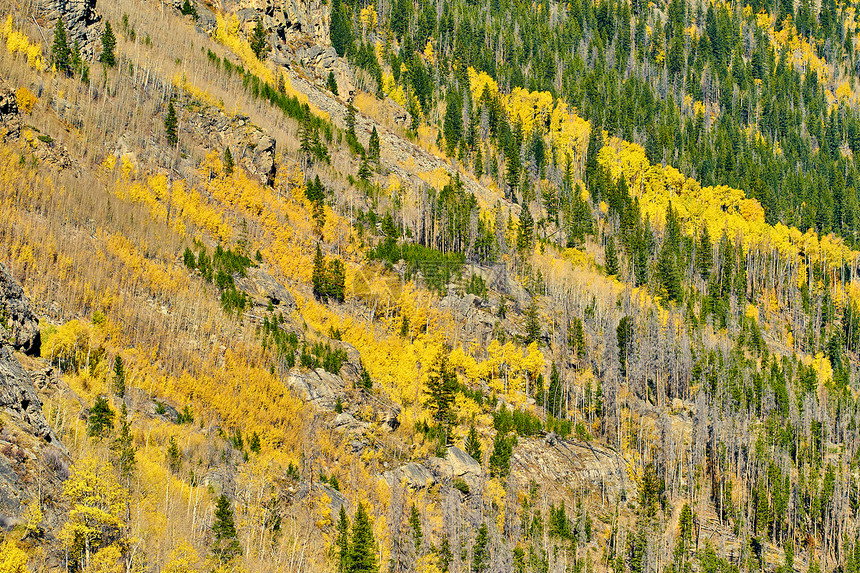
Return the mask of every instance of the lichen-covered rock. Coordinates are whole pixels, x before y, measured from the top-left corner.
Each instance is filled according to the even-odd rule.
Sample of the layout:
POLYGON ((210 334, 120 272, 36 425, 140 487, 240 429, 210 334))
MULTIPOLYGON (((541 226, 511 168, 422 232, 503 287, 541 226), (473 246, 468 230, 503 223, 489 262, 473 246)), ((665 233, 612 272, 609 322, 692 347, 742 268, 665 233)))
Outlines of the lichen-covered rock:
POLYGON ((96 10, 96 0, 39 0, 39 14, 50 28, 48 32, 51 36, 49 42, 53 40, 53 32, 55 24, 58 18, 62 17, 70 48, 77 41, 82 56, 87 60, 92 61, 100 55, 101 51, 100 38, 104 28, 100 25, 102 17, 96 10))
POLYGON ((14 348, 32 356, 39 356, 41 342, 38 319, 33 312, 21 286, 16 282, 6 267, 0 262, 0 324, 6 331, 10 342, 14 348))
POLYGON ((16 139, 20 136, 21 124, 21 119, 17 103, 17 99, 15 93, 10 89, 4 86, 0 86, 0 140, 7 141, 16 139))
POLYGON ((288 43, 295 37, 300 35, 309 38, 315 43, 329 45, 329 27, 330 11, 328 5, 321 0, 223 0, 222 9, 226 12, 235 12, 241 14, 240 20, 248 24, 255 22, 257 18, 262 18, 264 24, 269 31, 281 41, 288 43))
POLYGON ((410 488, 415 489, 422 489, 430 486, 435 482, 435 478, 428 468, 420 464, 414 462, 410 462, 393 470, 383 473, 381 477, 393 488, 401 485, 405 485, 410 488))

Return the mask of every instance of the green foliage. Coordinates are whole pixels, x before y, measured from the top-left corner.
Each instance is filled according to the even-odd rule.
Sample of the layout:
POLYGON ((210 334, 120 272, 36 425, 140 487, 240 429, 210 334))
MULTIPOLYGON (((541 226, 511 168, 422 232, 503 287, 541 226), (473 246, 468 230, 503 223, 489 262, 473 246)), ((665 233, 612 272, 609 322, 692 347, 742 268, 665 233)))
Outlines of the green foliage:
POLYGON ((619 271, 619 263, 614 241, 613 237, 608 237, 606 241, 604 253, 605 255, 605 266, 607 274, 611 276, 617 276, 619 271))
POLYGON ((327 79, 326 86, 329 91, 335 96, 339 96, 338 89, 338 85, 335 77, 333 71, 330 70, 327 79))
POLYGON ((115 49, 116 45, 116 39, 111 27, 110 22, 106 20, 105 28, 101 37, 102 51, 98 61, 109 67, 112 67, 116 65, 115 49))
POLYGON ((620 320, 616 329, 619 363, 622 377, 627 375, 627 362, 633 350, 634 338, 633 327, 633 323, 630 316, 625 316, 620 320))
POLYGON ((167 114, 164 121, 164 125, 166 138, 169 145, 175 147, 178 143, 178 120, 173 100, 171 99, 168 106, 167 114))
POLYGON ((120 473, 122 479, 129 481, 135 469, 136 463, 136 452, 126 405, 123 403, 119 421, 120 425, 119 430, 111 446, 113 460, 120 473))
POLYGON ((343 302, 345 298, 344 286, 345 284, 345 271, 343 263, 340 259, 335 258, 327 263, 324 258, 318 242, 313 264, 312 282, 314 295, 323 300, 331 299, 338 302, 343 302))
POLYGON ((191 2, 190 0, 184 0, 180 10, 183 15, 190 15, 196 21, 199 16, 195 6, 191 2))
POLYGON ((257 58, 262 61, 265 60, 270 50, 266 29, 263 25, 262 20, 258 19, 250 38, 250 45, 252 50, 257 58))
POLYGON ((486 298, 487 294, 487 287, 483 278, 479 275, 473 273, 470 278, 467 284, 466 291, 469 294, 473 294, 481 298, 486 298))
POLYGON ((349 573, 378 573, 379 569, 376 545, 373 534, 372 524, 363 503, 359 504, 353 520, 352 530, 346 562, 345 571, 349 573))
POLYGON ((453 409, 455 394, 458 386, 456 376, 448 364, 446 352, 440 351, 437 355, 431 367, 424 393, 426 399, 425 404, 430 411, 433 419, 443 430, 447 436, 447 430, 456 420, 456 415, 453 409))
POLYGON ((467 454, 480 463, 481 463, 483 454, 480 437, 473 423, 470 427, 469 432, 464 442, 464 449, 467 454))
POLYGON ((87 418, 88 434, 93 437, 102 437, 109 431, 113 429, 113 420, 115 413, 110 407, 106 399, 102 396, 98 396, 90 410, 87 418))
POLYGON ((224 155, 223 159, 225 174, 229 176, 233 174, 235 166, 234 160, 229 146, 227 146, 224 151, 224 155))
POLYGON ((532 297, 532 298, 525 314, 525 322, 524 326, 525 334, 523 342, 527 345, 533 342, 540 341, 542 333, 542 329, 538 312, 537 297, 532 297))
POLYGON ((389 237, 370 250, 367 255, 369 259, 374 260, 384 261, 392 265, 402 260, 406 263, 406 278, 411 279, 415 273, 420 273, 427 287, 438 292, 443 292, 449 283, 456 277, 461 275, 465 260, 464 254, 458 253, 443 253, 438 250, 414 244, 406 244, 398 245, 396 241, 389 237))
POLYGON ((499 434, 506 434, 510 432, 514 432, 520 436, 532 436, 538 433, 543 429, 543 425, 540 419, 528 412, 514 409, 509 411, 504 404, 499 409, 493 413, 493 425, 499 434))
POLYGON ((121 399, 125 394, 126 388, 126 375, 124 365, 121 356, 117 354, 115 357, 113 369, 113 388, 114 394, 121 399))
POLYGON ((343 57, 351 47, 353 42, 353 36, 348 5, 342 4, 341 0, 332 0, 331 6, 330 23, 329 33, 332 45, 335 49, 338 56, 343 57))
POLYGON ((168 447, 166 451, 167 466, 173 474, 178 474, 181 466, 182 458, 182 453, 178 446, 175 437, 171 436, 169 440, 168 447))
POLYGON ((214 540, 212 546, 212 554, 221 562, 228 562, 234 558, 242 554, 242 550, 238 540, 236 528, 235 527, 234 516, 230 501, 223 493, 217 498, 214 516, 215 520, 212 529, 214 540))
POLYGON ((488 546, 488 531, 486 523, 482 523, 476 536, 472 551, 472 558, 471 569, 472 573, 482 573, 488 570, 490 563, 490 552, 488 546))
POLYGON ((72 71, 71 51, 68 43, 65 25, 62 18, 58 18, 55 27, 51 53, 51 59, 53 64, 57 70, 68 75, 72 75, 72 71))
POLYGON ((510 459, 517 441, 516 436, 512 435, 507 436, 498 431, 494 439, 493 448, 489 461, 490 470, 491 476, 503 478, 508 476, 510 472, 510 459))

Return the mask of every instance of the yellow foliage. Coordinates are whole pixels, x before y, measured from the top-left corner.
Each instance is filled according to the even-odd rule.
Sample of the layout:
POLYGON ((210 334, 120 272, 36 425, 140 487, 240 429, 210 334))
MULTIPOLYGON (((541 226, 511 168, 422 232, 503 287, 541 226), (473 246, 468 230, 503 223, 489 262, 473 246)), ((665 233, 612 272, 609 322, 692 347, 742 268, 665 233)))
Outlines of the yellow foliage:
POLYGON ((26 566, 29 559, 28 555, 13 541, 7 539, 0 547, 0 573, 29 573, 29 570, 26 566))
POLYGON ((378 21, 378 16, 373 4, 361 9, 359 18, 362 25, 370 31, 376 28, 378 21))
MULTIPOLYGON (((70 551, 79 551, 85 546, 94 548, 97 541, 108 532, 121 530, 124 526, 123 515, 127 498, 127 493, 118 482, 111 464, 98 461, 90 456, 79 461, 73 466, 72 475, 64 484, 64 496, 71 508, 68 513, 68 519, 57 536, 70 551)), ((106 559, 110 554, 104 554, 106 559)))
POLYGON ((37 43, 31 43, 26 34, 15 29, 13 23, 11 13, 7 18, 0 32, 6 40, 6 46, 9 53, 13 55, 17 53, 25 55, 29 66, 36 71, 45 71, 46 65, 42 56, 42 51, 41 44, 37 43))
POLYGON ((38 99, 30 90, 23 86, 16 91, 16 98, 19 110, 23 113, 29 115, 38 101, 38 99))
POLYGON ((200 560, 198 553, 188 541, 183 540, 172 551, 167 565, 162 569, 162 573, 195 573, 200 560))
POLYGON ((88 573, 125 573, 125 566, 122 560, 122 553, 119 548, 114 545, 110 545, 99 550, 92 558, 90 566, 87 570, 88 573))

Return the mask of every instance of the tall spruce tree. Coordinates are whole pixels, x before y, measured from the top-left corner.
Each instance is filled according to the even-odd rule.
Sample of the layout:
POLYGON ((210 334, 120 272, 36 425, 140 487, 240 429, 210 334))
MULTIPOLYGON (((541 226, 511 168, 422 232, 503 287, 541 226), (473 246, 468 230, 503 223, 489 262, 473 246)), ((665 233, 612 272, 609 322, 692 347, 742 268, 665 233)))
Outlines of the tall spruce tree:
POLYGON ((487 526, 484 522, 479 529, 473 547, 471 569, 472 573, 483 573, 488 570, 490 563, 490 554, 488 546, 488 531, 487 526))
POLYGON ((65 73, 67 75, 71 75, 72 71, 71 52, 68 42, 65 26, 62 18, 58 18, 55 28, 51 54, 52 56, 52 62, 58 71, 65 73))
POLYGON ((236 528, 235 527, 234 516, 230 501, 223 493, 218 497, 214 515, 215 521, 212 527, 212 531, 214 536, 214 541, 212 547, 212 552, 219 561, 224 562, 228 561, 242 554, 242 550, 238 540, 236 528))
POLYGON ((337 532, 336 544, 338 555, 338 562, 337 573, 346 573, 349 560, 350 539, 349 538, 349 521, 343 504, 341 505, 339 513, 339 518, 337 526, 337 532))
POLYGON ((444 434, 447 440, 447 430, 455 418, 453 407, 457 383, 456 376, 449 366, 445 352, 441 350, 435 358, 428 377, 427 385, 424 392, 426 397, 426 405, 430 410, 434 420, 443 430, 444 434))
POLYGON ((170 146, 176 146, 178 143, 178 119, 172 98, 169 103, 168 109, 164 124, 167 141, 170 146))
POLYGON ((261 61, 265 60, 270 49, 267 33, 261 19, 258 19, 250 38, 250 46, 256 57, 261 61))
POLYGON ((617 253, 615 246, 614 238, 610 236, 607 238, 605 248, 605 266, 607 274, 611 276, 614 275, 618 275, 619 269, 619 263, 617 253))
POLYGON ((352 32, 348 14, 347 13, 347 7, 342 4, 341 0, 333 0, 331 5, 330 24, 330 38, 338 56, 343 57, 347 52, 349 47, 352 43, 352 32))
POLYGON ((327 294, 327 288, 328 284, 325 260, 321 250, 320 244, 318 242, 313 262, 312 281, 313 292, 316 297, 324 298, 327 294))
POLYGON ((116 65, 115 49, 116 45, 116 39, 109 21, 106 21, 105 28, 101 37, 102 50, 99 61, 108 67, 112 67, 116 65))
POLYGON ((379 569, 375 541, 371 522, 363 503, 359 503, 354 519, 346 569, 347 573, 378 573, 379 569))

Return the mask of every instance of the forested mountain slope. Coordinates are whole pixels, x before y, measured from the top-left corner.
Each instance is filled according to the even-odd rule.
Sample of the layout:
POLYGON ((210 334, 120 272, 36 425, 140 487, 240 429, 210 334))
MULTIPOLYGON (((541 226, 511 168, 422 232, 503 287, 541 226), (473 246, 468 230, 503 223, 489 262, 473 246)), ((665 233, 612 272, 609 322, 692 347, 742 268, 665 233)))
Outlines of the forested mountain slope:
POLYGON ((300 1, 0 0, 0 180, 0 253, 13 278, 3 279, 3 369, 0 408, 0 505, 3 509, 0 571, 654 571, 858 571, 860 290, 857 249, 855 6, 830 2, 736 4, 611 2, 532 3, 300 1), (19 294, 19 282, 33 309, 21 320, 19 294))

